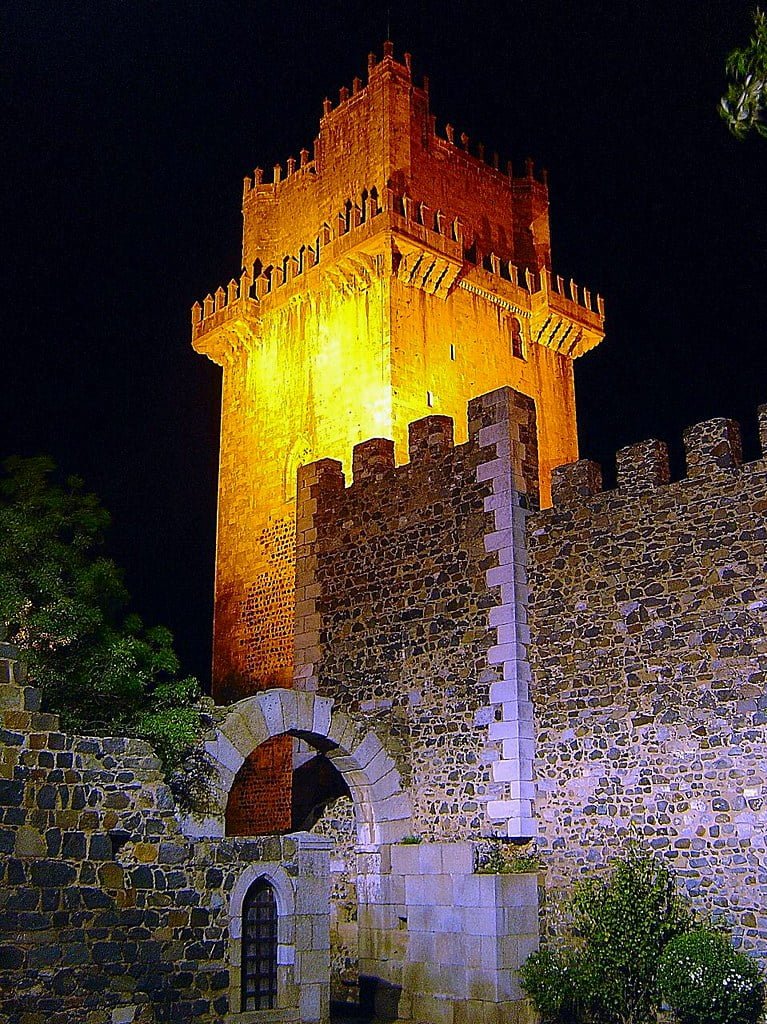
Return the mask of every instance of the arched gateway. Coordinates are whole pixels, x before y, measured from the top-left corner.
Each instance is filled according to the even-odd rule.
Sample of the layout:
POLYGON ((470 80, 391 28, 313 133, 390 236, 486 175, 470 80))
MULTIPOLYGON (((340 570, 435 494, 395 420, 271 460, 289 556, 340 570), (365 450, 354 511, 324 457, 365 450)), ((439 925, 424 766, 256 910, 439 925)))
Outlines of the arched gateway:
POLYGON ((212 809, 204 820, 190 816, 184 820, 184 831, 191 836, 219 836, 224 834, 227 799, 237 774, 247 757, 260 745, 273 737, 288 734, 320 746, 349 787, 354 803, 359 845, 368 847, 397 842, 412 832, 410 799, 402 788, 400 776, 393 760, 376 735, 355 718, 335 708, 333 699, 301 691, 276 688, 257 693, 231 705, 205 742, 204 747, 210 770, 212 809))

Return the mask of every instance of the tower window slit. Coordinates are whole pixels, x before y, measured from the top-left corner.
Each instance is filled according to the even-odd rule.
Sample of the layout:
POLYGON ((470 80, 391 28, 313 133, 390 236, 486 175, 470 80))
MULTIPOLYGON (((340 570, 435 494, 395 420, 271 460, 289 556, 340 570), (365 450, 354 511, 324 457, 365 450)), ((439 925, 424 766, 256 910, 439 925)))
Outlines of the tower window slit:
POLYGON ((524 344, 521 327, 519 322, 516 318, 512 318, 510 325, 511 347, 514 358, 525 359, 524 344))

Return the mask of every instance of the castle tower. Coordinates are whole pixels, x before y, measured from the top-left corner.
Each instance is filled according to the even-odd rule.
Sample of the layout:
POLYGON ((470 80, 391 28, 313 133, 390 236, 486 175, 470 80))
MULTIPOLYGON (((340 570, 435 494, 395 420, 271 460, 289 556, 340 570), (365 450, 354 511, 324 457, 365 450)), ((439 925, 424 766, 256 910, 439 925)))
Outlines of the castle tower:
POLYGON ((264 687, 292 684, 295 557, 295 492, 297 467, 324 457, 340 459, 346 471, 353 445, 373 436, 394 438, 397 461, 407 459, 407 424, 430 413, 451 416, 456 422, 458 444, 465 439, 465 407, 470 398, 507 384, 534 400, 537 414, 541 494, 547 504, 552 468, 578 458, 572 361, 603 339, 602 301, 551 275, 547 188, 529 166, 518 178, 448 127, 438 136, 429 107, 428 83, 413 85, 408 54, 400 64, 387 42, 382 61, 370 54, 367 80, 342 89, 337 105, 326 99, 313 154, 304 149, 265 181, 259 169, 243 183, 243 274, 192 310, 193 346, 223 367, 214 650, 214 697, 223 702, 264 687))

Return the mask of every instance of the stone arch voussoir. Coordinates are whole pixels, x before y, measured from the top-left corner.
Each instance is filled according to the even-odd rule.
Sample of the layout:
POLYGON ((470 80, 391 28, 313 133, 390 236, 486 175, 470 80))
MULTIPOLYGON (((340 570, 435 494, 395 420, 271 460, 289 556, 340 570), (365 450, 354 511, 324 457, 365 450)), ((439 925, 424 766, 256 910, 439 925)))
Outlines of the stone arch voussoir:
POLYGON ((335 708, 333 699, 302 691, 276 688, 256 693, 230 706, 203 742, 204 757, 209 768, 211 800, 210 812, 205 818, 188 816, 182 823, 188 835, 223 835, 227 799, 237 773, 248 756, 269 738, 285 733, 331 743, 326 755, 346 781, 353 798, 359 843, 364 846, 395 842, 412 832, 411 809, 409 797, 403 787, 394 761, 378 737, 359 719, 335 708))

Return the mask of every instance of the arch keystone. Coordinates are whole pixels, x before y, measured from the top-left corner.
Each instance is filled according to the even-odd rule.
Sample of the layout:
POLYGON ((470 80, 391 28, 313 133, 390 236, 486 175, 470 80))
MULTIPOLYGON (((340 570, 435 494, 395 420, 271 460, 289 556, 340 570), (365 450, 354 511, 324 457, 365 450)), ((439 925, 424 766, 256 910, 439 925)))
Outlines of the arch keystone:
POLYGON ((332 698, 320 697, 316 697, 315 702, 312 732, 320 736, 327 737, 329 733, 332 713, 334 702, 332 698))
POLYGON ((282 690, 268 690, 257 694, 258 705, 263 715, 269 736, 274 736, 285 732, 285 724, 283 712, 282 690))
POLYGON ((313 728, 315 705, 315 696, 312 692, 300 691, 295 691, 296 709, 296 727, 299 731, 306 732, 312 732, 313 728))
POLYGON ((292 690, 279 690, 280 700, 282 708, 282 715, 285 731, 293 730, 297 728, 297 705, 295 692, 292 690))

